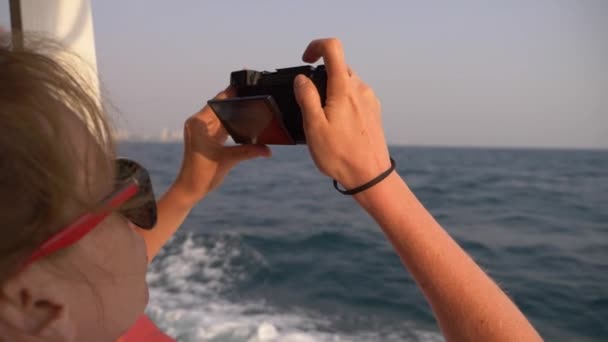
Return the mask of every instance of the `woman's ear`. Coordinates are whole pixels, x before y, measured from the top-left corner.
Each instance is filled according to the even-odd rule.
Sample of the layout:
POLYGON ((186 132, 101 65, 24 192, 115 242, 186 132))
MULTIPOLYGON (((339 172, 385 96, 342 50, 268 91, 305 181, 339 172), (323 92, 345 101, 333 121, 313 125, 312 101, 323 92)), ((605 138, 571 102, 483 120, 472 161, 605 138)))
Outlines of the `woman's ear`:
MULTIPOLYGON (((37 265, 33 265, 3 285, 0 295, 0 321, 11 328, 11 333, 19 336, 18 340, 40 339, 51 340, 72 341, 75 337, 75 328, 69 318, 67 302, 65 299, 66 293, 61 293, 60 288, 57 284, 41 274, 41 270, 35 271, 37 265)), ((0 336, 5 336, 4 332, 0 331, 0 336)), ((0 325, 0 330, 7 328, 0 325)))

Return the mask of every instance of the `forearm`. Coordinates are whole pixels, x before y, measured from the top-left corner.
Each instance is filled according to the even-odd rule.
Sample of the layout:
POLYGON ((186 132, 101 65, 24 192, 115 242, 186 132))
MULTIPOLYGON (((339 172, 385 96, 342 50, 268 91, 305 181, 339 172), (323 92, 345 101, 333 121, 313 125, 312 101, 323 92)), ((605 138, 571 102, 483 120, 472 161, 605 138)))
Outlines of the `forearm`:
POLYGON ((179 228, 193 207, 195 203, 179 190, 177 186, 172 186, 160 199, 157 203, 157 214, 158 218, 156 226, 151 230, 147 230, 139 229, 139 234, 143 236, 147 249, 148 261, 151 262, 154 257, 179 228))
POLYGON ((356 200, 380 225, 427 298, 438 320, 442 330, 448 340, 526 341, 542 339, 537 333, 517 307, 440 226, 417 199, 396 172, 379 184, 356 196, 356 200))

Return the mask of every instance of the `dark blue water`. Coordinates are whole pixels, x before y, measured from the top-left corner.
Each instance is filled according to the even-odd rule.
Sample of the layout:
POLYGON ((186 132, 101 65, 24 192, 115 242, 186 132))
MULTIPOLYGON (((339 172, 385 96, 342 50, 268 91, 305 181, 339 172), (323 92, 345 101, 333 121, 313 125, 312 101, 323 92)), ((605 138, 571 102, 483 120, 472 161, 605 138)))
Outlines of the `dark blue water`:
MULTIPOLYGON (((148 312, 166 331, 184 341, 433 341, 442 339, 429 307, 378 228, 350 198, 338 194, 327 179, 316 171, 304 147, 273 148, 273 159, 251 161, 238 166, 228 177, 222 187, 201 202, 193 211, 177 235, 151 266, 148 279, 152 289, 148 312)), ((608 341, 608 151, 557 151, 414 148, 392 147, 391 152, 398 165, 398 170, 433 215, 508 293, 548 341, 608 341)), ((145 144, 123 144, 122 154, 138 159, 150 169, 158 194, 162 193, 174 178, 181 160, 181 145, 145 144)))

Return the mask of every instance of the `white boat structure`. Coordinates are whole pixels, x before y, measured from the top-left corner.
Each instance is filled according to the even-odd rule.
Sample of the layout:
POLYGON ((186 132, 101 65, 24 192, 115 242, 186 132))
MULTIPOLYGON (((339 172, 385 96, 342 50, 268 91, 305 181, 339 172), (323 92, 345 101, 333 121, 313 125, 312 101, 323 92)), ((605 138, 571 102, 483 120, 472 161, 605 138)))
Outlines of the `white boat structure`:
MULTIPOLYGON (((53 38, 60 43, 68 50, 78 55, 88 65, 81 68, 82 75, 90 75, 91 85, 99 92, 99 83, 97 75, 97 66, 93 22, 91 0, 9 0, 11 25, 11 31, 29 32, 36 33, 53 38)), ((14 41, 15 46, 23 45, 21 41, 14 41)))

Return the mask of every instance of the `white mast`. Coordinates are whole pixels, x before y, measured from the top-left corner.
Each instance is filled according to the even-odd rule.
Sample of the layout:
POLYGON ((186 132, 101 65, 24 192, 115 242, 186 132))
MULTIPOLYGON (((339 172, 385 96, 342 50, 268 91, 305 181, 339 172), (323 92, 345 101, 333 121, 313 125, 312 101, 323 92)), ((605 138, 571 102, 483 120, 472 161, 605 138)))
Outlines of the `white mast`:
POLYGON ((83 75, 89 75, 93 87, 99 96, 99 84, 97 76, 97 69, 91 1, 89 0, 10 0, 12 29, 27 32, 36 32, 44 34, 55 39, 72 52, 80 56, 89 66, 80 68, 83 75))

